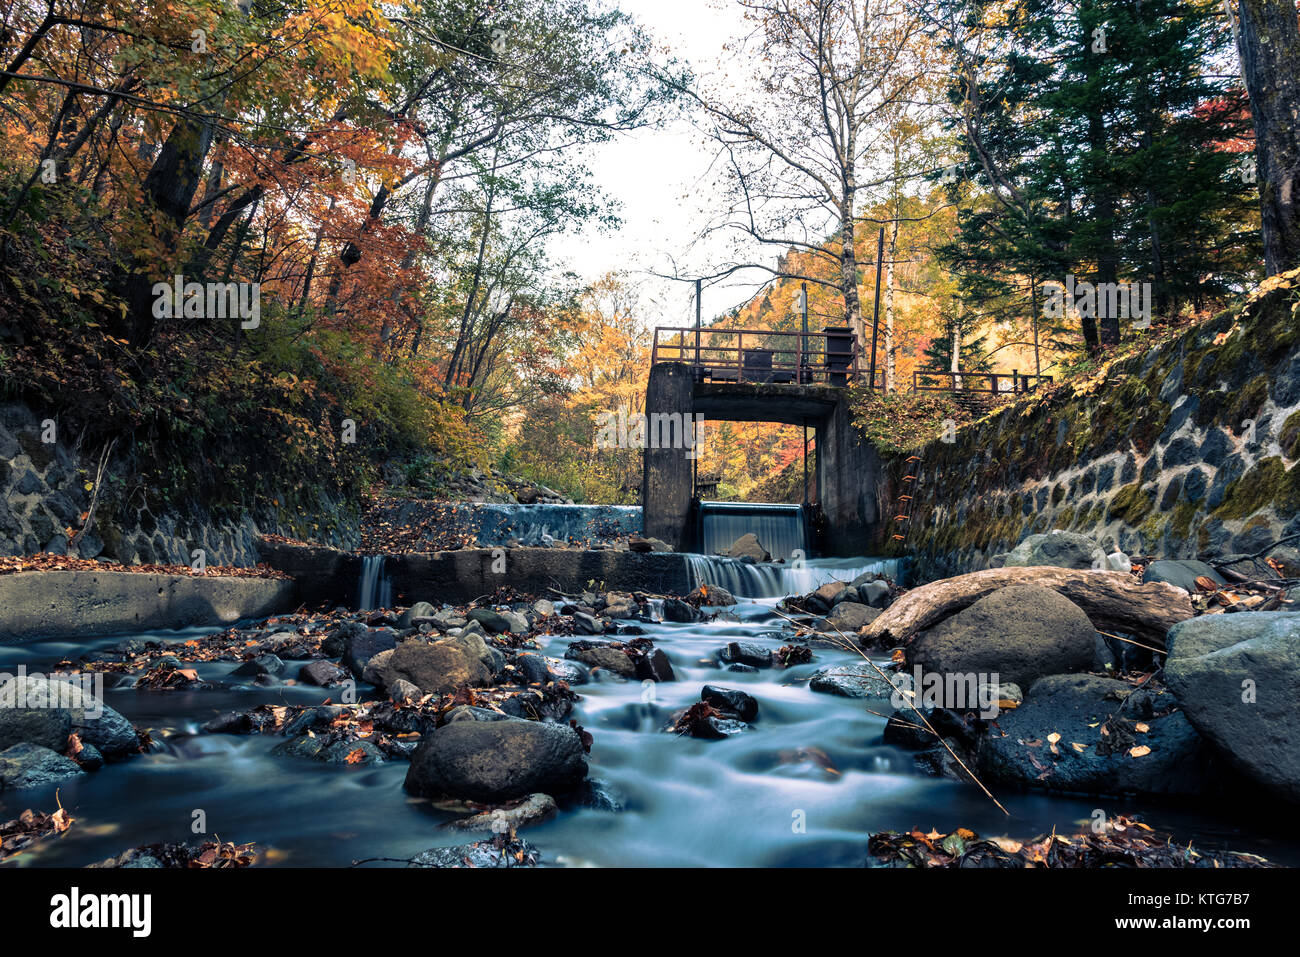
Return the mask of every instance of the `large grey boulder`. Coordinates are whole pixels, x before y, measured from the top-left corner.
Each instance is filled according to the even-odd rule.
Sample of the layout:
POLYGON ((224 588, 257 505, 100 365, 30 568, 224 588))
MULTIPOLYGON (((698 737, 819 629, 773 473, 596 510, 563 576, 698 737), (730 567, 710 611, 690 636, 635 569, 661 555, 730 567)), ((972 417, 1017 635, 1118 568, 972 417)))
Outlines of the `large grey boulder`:
POLYGON ((480 687, 492 684, 496 668, 496 657, 479 635, 462 635, 429 643, 413 640, 400 643, 383 661, 382 668, 368 670, 372 677, 380 677, 385 688, 399 679, 409 681, 426 694, 448 694, 463 686, 480 687))
POLYGON ((404 787, 411 793, 428 797, 448 796, 487 803, 499 803, 539 792, 554 795, 569 793, 587 777, 587 763, 581 739, 573 728, 552 723, 512 719, 503 721, 458 721, 444 725, 425 738, 413 753, 404 787))
POLYGON ((986 780, 1061 791, 1088 793, 1132 793, 1148 795, 1195 795, 1211 783, 1211 751, 1184 715, 1168 693, 1135 692, 1127 682, 1090 675, 1054 675, 1035 681, 1021 706, 998 716, 999 733, 990 732, 979 738, 977 762, 986 780), (1127 703, 1123 700, 1132 693, 1143 697, 1127 703), (1101 734, 1102 725, 1108 725, 1109 734, 1101 734))
POLYGON ((1048 533, 1030 535, 1006 556, 1003 566, 1010 567, 1054 566, 1076 569, 1106 568, 1107 554, 1093 539, 1079 534, 1060 530, 1054 530, 1048 533))
POLYGON ((1216 569, 1204 562, 1191 560, 1175 561, 1161 560, 1150 563, 1144 571, 1143 582, 1165 582, 1184 589, 1190 593, 1197 592, 1196 580, 1199 577, 1207 577, 1220 587, 1228 583, 1216 569))
POLYGON ((936 673, 997 675, 999 680, 1025 686, 1046 675, 1089 671, 1092 665, 1095 630, 1084 611, 1056 591, 1038 585, 1016 585, 997 590, 922 633, 908 649, 908 663, 936 673))
POLYGON ((859 661, 824 667, 815 672, 810 678, 809 687, 812 691, 834 694, 842 697, 888 699, 895 691, 894 685, 884 677, 869 662, 859 661))
POLYGON ((82 769, 74 762, 48 748, 24 742, 0 751, 0 791, 45 786, 82 773, 82 769))
POLYGON ((363 628, 351 631, 346 635, 341 660, 342 665, 347 668, 358 678, 362 678, 366 666, 374 656, 382 652, 395 649, 397 645, 397 634, 392 628, 363 628))
POLYGON ((771 557, 769 552, 763 547, 754 533, 747 533, 735 541, 726 553, 727 557, 735 559, 750 560, 757 562, 768 562, 771 557))
POLYGON ((837 604, 825 618, 816 625, 819 631, 840 631, 850 635, 873 621, 882 613, 881 609, 856 602, 845 601, 837 604))
POLYGON ((1300 802, 1300 650, 1300 612, 1255 612, 1197 617, 1173 626, 1167 638, 1168 657, 1165 669, 1166 681, 1178 698, 1192 725, 1238 768, 1251 777, 1291 801, 1300 802))
POLYGON ((29 733, 37 736, 21 739, 62 752, 67 744, 67 733, 57 745, 56 736, 65 726, 85 744, 93 745, 107 758, 122 758, 140 750, 138 733, 128 720, 100 700, 100 696, 87 690, 80 684, 39 675, 26 675, 12 678, 0 686, 0 747, 7 747, 19 733, 29 733))

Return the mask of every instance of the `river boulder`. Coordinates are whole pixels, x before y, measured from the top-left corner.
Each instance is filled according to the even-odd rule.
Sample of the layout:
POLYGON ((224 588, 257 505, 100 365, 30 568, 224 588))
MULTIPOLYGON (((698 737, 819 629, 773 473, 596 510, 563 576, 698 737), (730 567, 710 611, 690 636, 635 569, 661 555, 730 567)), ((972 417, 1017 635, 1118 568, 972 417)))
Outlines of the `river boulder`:
POLYGON ((67 746, 67 733, 57 745, 55 739, 66 723, 69 733, 75 733, 83 743, 95 745, 109 759, 123 758, 140 750, 138 733, 128 720, 78 683, 53 679, 39 675, 25 675, 20 678, 12 678, 0 687, 0 746, 8 746, 19 733, 37 734, 39 738, 20 738, 32 743, 41 744, 60 752, 67 746))
POLYGON ((819 631, 840 631, 850 635, 873 621, 882 613, 881 609, 854 601, 847 601, 837 604, 825 618, 816 625, 819 631))
POLYGON ((755 562, 766 562, 771 560, 770 553, 763 547, 754 533, 747 533, 734 541, 726 553, 726 557, 755 562))
POLYGON ((460 721, 444 725, 426 737, 414 751, 404 786, 409 793, 430 797, 448 796, 487 803, 499 803, 539 792, 558 796, 574 790, 587 776, 587 764, 583 744, 577 732, 568 726, 538 721, 511 719, 502 721, 460 721))
POLYGON ((385 688, 398 679, 409 681, 426 694, 448 694, 463 686, 480 687, 492 684, 496 669, 495 657, 482 638, 476 635, 463 635, 431 642, 411 640, 400 643, 382 663, 382 667, 369 672, 372 676, 381 678, 385 688))
POLYGON ((1053 530, 1047 534, 1031 534, 1005 557, 1004 566, 1009 567, 1054 566, 1076 569, 1106 568, 1106 552, 1094 541, 1086 536, 1062 530, 1053 530))
POLYGON ((370 628, 362 627, 351 631, 345 637, 345 644, 341 657, 341 664, 347 668, 358 678, 362 678, 367 664, 376 654, 395 649, 397 645, 397 633, 391 628, 370 628))
POLYGON ((814 672, 809 681, 809 690, 837 695, 842 697, 888 699, 893 695, 895 689, 892 683, 882 676, 876 668, 865 660, 824 667, 814 672))
POLYGON ((1177 561, 1161 560, 1153 562, 1146 566, 1143 576, 1143 582, 1166 582, 1194 594, 1198 589, 1196 583, 1198 577, 1206 577, 1218 587, 1228 584, 1215 568, 1204 562, 1189 560, 1177 561))
POLYGON ((1225 757, 1248 776, 1291 801, 1300 802, 1300 711, 1300 613, 1276 612, 1249 612, 1193 618, 1172 627, 1167 638, 1166 682, 1179 699, 1190 722, 1225 757))
POLYGON ((1212 782, 1212 753, 1180 709, 1172 694, 1136 691, 1126 681, 1089 675, 1053 675, 1034 682, 1021 706, 998 716, 999 732, 988 731, 978 741, 977 764, 988 781, 1068 792, 1091 793, 1134 793, 1146 795, 1196 795, 1212 782))
POLYGON ((82 773, 82 769, 76 763, 51 749, 34 744, 24 742, 11 746, 0 753, 0 791, 45 786, 82 773))
POLYGON ((1035 585, 1017 585, 999 589, 925 631, 908 647, 908 664, 942 674, 997 675, 999 680, 1024 686, 1045 675, 1090 671, 1094 650, 1094 628, 1084 611, 1055 590, 1035 585))

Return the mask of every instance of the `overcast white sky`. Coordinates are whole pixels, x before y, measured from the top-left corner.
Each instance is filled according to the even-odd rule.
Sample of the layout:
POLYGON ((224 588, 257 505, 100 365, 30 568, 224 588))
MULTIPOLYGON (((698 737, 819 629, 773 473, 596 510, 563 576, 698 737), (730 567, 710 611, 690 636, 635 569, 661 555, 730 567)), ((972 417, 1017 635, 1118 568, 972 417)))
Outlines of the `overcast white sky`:
MULTIPOLYGON (((695 275, 715 265, 707 249, 688 249, 715 207, 710 168, 714 153, 685 119, 664 129, 644 130, 620 137, 589 152, 588 159, 597 185, 621 203, 622 229, 606 235, 593 230, 552 243, 555 265, 570 269, 589 281, 610 270, 625 271, 642 286, 642 309, 649 325, 687 325, 693 323, 693 288, 689 283, 659 280, 648 273, 671 272, 674 260, 680 274, 695 275)), ((619 0, 618 6, 642 24, 661 43, 700 74, 716 65, 726 43, 748 32, 733 0, 619 0)), ((703 293, 704 321, 747 299, 768 276, 756 272, 703 293)))

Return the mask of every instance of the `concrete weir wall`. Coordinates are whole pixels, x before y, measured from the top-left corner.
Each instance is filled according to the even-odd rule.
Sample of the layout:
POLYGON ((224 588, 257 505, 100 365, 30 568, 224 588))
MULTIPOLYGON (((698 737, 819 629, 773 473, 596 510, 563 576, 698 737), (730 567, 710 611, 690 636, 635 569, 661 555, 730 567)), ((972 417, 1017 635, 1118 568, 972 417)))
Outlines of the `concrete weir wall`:
MULTIPOLYGON (((405 606, 417 601, 464 603, 493 594, 504 585, 545 598, 549 587, 572 594, 587 588, 590 581, 608 588, 655 593, 685 593, 689 587, 689 575, 684 557, 670 553, 638 553, 625 551, 519 547, 497 549, 481 548, 387 556, 384 570, 392 582, 394 603, 405 606)), ((356 604, 362 557, 327 547, 267 543, 260 548, 264 562, 296 578, 300 600, 309 607, 356 604)))
POLYGON ((263 617, 295 608, 296 594, 293 581, 250 577, 194 576, 104 571, 27 571, 0 576, 0 642, 35 637, 81 636, 230 624, 245 618, 263 617))

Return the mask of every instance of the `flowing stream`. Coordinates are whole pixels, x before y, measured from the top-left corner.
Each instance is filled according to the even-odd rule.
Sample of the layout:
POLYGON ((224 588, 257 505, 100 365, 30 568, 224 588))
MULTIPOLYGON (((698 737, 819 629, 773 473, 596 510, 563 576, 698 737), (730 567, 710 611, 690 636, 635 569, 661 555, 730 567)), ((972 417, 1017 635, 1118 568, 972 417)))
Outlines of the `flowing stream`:
MULTIPOLYGON (((971 828, 982 834, 1027 838, 1053 829, 1072 832, 1100 806, 1109 814, 1144 811, 1147 823, 1173 832, 1178 839, 1258 853, 1281 862, 1300 863, 1293 847, 1269 837, 1270 823, 1225 809, 1206 812, 1113 799, 1055 797, 994 789, 1013 816, 1009 820, 973 786, 919 775, 909 754, 879 742, 886 719, 866 710, 881 704, 810 692, 806 680, 817 668, 858 659, 846 652, 817 648, 813 664, 744 674, 716 664, 715 652, 736 639, 778 648, 782 643, 770 596, 747 599, 713 622, 693 624, 639 623, 671 659, 677 681, 655 684, 608 679, 581 686, 573 717, 594 736, 589 775, 620 808, 564 807, 558 817, 522 832, 541 849, 544 864, 624 866, 701 865, 862 865, 868 834, 878 830, 971 828), (663 732, 673 713, 697 701, 704 683, 742 689, 759 700, 759 713, 750 730, 723 740, 701 740, 663 732)), ((188 693, 108 690, 105 701, 154 737, 158 750, 62 784, 58 798, 77 820, 70 831, 12 859, 6 866, 48 865, 81 866, 146 842, 195 840, 192 825, 202 811, 208 835, 270 847, 273 865, 338 865, 362 858, 411 856, 426 848, 477 839, 441 826, 455 817, 403 793, 406 762, 351 768, 268 754, 282 737, 205 734, 198 726, 220 712, 268 703, 321 704, 332 692, 307 686, 260 688, 228 676, 235 663, 199 664, 199 676, 222 686, 188 693)), ((56 661, 123 640, 114 638, 38 641, 0 647, 0 672, 47 670, 56 661)), ((0 821, 15 817, 27 807, 48 811, 56 807, 53 788, 0 793, 0 821)), ((795 573, 844 577, 869 561, 846 567, 813 562, 795 573)), ((547 655, 562 656, 571 638, 545 637, 547 655)), ((139 635, 180 642, 203 632, 192 630, 139 635)))

